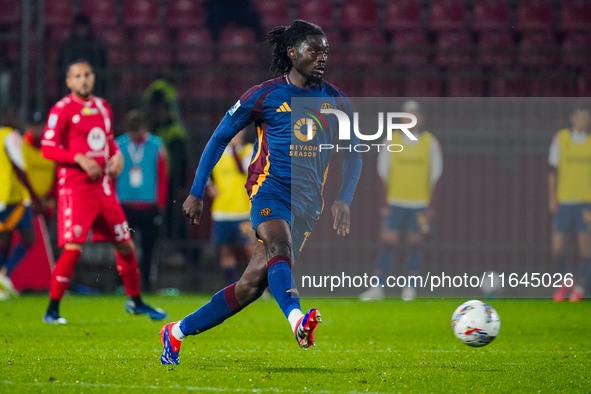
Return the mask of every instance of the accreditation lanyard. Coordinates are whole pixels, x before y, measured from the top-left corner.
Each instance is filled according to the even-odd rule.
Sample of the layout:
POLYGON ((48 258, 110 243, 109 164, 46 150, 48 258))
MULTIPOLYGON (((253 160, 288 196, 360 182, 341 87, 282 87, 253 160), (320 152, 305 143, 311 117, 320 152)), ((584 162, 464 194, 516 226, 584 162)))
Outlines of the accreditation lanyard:
POLYGON ((136 143, 132 141, 127 145, 127 150, 131 159, 132 163, 132 167, 129 172, 129 183, 132 188, 140 188, 143 184, 143 173, 141 163, 143 159, 144 153, 145 142, 136 145, 136 143))

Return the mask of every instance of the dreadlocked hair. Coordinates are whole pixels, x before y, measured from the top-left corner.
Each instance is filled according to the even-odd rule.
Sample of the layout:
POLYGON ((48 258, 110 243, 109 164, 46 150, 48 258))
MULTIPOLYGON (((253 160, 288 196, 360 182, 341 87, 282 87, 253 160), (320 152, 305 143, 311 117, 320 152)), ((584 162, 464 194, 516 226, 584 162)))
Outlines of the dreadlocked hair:
POLYGON ((267 34, 265 42, 272 51, 272 60, 271 69, 275 75, 282 75, 289 72, 292 66, 291 60, 287 54, 288 47, 295 47, 302 42, 309 36, 316 35, 320 35, 325 36, 325 34, 319 26, 302 20, 294 20, 287 26, 277 26, 267 34))

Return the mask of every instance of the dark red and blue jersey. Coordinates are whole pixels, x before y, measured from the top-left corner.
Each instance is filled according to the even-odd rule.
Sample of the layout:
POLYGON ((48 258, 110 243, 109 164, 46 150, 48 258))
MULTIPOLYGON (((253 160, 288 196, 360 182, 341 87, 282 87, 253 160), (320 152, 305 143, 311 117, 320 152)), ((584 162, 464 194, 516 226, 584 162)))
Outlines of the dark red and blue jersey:
MULTIPOLYGON (((338 136, 336 117, 332 115, 321 115, 321 108, 336 108, 351 114, 352 108, 345 96, 333 85, 326 82, 311 88, 300 88, 292 84, 287 76, 282 76, 251 88, 229 109, 207 144, 200 161, 191 191, 197 198, 202 198, 208 177, 231 139, 242 129, 254 122, 257 130, 257 138, 248 174, 246 189, 251 199, 257 196, 272 196, 313 215, 319 215, 322 208, 322 191, 327 172, 332 150, 320 151, 321 144, 332 144, 338 136), (313 132, 307 133, 306 119, 313 119, 313 132)), ((361 155, 352 150, 346 152, 343 167, 343 182, 338 198, 350 205, 361 170, 361 155)))

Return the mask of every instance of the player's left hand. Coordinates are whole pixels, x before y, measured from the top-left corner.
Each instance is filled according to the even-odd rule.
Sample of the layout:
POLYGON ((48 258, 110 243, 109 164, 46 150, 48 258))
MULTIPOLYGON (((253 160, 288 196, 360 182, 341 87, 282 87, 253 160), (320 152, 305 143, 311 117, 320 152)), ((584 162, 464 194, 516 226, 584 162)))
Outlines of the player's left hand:
POLYGON ((350 226, 350 207, 343 201, 338 200, 333 203, 331 209, 334 221, 333 227, 337 232, 338 235, 345 236, 349 234, 350 226))
POLYGON ((118 152, 110 158, 108 160, 108 175, 113 178, 117 178, 119 176, 123 169, 124 163, 123 155, 122 154, 118 152))

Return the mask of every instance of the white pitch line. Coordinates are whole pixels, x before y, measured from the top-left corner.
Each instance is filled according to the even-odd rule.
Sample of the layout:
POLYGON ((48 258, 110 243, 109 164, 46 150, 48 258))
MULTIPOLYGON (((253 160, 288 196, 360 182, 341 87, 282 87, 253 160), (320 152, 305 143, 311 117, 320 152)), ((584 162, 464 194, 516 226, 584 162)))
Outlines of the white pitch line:
POLYGON ((29 382, 22 382, 0 381, 0 385, 2 384, 20 386, 63 386, 86 387, 93 387, 119 389, 139 389, 144 390, 148 389, 153 390, 171 389, 175 390, 194 391, 225 392, 236 392, 259 393, 269 392, 278 393, 298 393, 327 394, 389 394, 384 392, 349 391, 311 390, 306 388, 302 389, 286 390, 276 388, 256 389, 239 389, 208 387, 182 386, 162 386, 152 385, 146 386, 91 383, 43 382, 27 383, 29 382))

